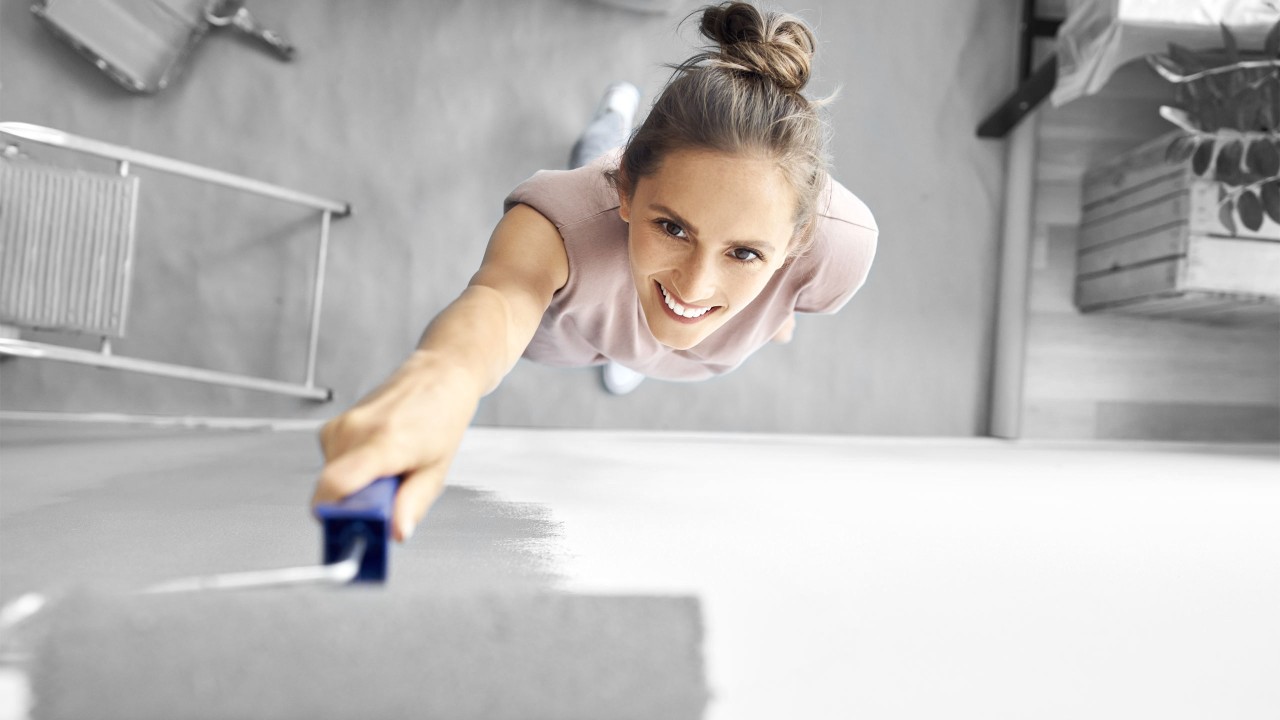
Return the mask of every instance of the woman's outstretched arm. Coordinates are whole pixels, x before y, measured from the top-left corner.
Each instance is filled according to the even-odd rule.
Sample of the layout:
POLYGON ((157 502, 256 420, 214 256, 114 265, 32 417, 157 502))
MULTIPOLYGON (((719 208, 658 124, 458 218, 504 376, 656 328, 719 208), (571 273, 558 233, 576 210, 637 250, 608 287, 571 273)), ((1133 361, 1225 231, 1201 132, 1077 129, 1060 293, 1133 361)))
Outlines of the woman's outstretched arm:
POLYGON ((407 539, 444 486, 446 473, 481 397, 496 388, 525 350, 555 292, 567 282, 568 262, 561 236, 551 222, 529 206, 517 205, 505 214, 493 233, 480 268, 465 290, 429 324, 416 350, 388 380, 354 406, 327 423, 319 434, 325 462, 311 503, 335 502, 382 476, 402 475, 404 479, 395 502, 392 534, 398 542, 407 539))

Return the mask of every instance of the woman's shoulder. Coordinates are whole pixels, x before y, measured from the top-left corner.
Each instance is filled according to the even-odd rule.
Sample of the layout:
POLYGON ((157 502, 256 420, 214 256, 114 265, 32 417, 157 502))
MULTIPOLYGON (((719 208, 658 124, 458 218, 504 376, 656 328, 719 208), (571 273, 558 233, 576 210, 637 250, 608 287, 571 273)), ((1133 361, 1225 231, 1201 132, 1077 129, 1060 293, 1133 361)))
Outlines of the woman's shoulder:
POLYGON ((828 177, 828 181, 820 197, 817 212, 821 222, 829 223, 834 222, 850 226, 848 230, 861 231, 856 233, 864 236, 868 232, 874 236, 879 231, 873 215, 865 203, 834 178, 828 177))
POLYGON ((517 204, 525 204, 535 209, 559 228, 597 216, 601 213, 617 209, 619 205, 618 196, 604 173, 618 164, 619 151, 614 151, 598 158, 591 163, 572 170, 540 170, 516 187, 504 200, 504 212, 517 204))
POLYGON ((817 213, 817 224, 812 244, 796 261, 798 274, 803 284, 796 307, 797 311, 813 313, 831 313, 841 308, 865 282, 869 274, 878 241, 878 227, 872 213, 865 203, 834 178, 830 178, 820 197, 817 213))

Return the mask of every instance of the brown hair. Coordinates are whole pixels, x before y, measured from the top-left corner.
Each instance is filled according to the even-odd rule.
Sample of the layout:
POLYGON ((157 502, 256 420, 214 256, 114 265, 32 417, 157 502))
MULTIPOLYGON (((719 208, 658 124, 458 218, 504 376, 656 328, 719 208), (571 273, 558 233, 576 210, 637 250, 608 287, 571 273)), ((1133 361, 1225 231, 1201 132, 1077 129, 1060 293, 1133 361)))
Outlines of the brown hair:
POLYGON ((791 15, 762 11, 745 2, 727 2, 701 8, 700 33, 715 44, 678 65, 645 119, 627 144, 618 169, 607 173, 618 191, 632 196, 637 180, 655 173, 667 152, 694 148, 734 154, 758 155, 774 160, 797 194, 796 234, 788 254, 801 254, 811 241, 817 197, 826 177, 826 127, 816 111, 823 102, 811 101, 799 94, 810 78, 810 66, 817 40, 804 22, 791 15))

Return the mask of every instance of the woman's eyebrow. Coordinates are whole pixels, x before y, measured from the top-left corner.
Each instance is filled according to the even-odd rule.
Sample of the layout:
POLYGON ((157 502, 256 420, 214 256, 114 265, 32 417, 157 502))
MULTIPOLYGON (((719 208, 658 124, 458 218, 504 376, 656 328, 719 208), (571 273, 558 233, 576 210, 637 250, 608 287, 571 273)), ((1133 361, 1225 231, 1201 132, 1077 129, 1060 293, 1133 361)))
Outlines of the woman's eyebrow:
POLYGON ((688 232, 694 235, 699 234, 697 229, 690 223, 673 210, 663 205, 654 203, 650 205, 650 209, 669 216, 679 225, 688 232))
MULTIPOLYGON (((674 222, 693 235, 699 235, 698 230, 676 212, 665 205, 654 203, 649 206, 650 210, 656 211, 662 214, 669 216, 674 222)), ((775 248, 772 244, 758 240, 735 240, 725 243, 729 245, 738 245, 742 244, 754 246, 770 253, 774 252, 775 248)))

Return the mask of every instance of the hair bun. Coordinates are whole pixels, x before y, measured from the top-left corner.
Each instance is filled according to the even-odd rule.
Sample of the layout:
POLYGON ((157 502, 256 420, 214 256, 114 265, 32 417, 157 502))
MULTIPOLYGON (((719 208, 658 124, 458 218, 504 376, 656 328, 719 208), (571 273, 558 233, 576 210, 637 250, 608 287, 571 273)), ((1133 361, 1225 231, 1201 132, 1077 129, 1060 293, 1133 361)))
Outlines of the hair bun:
POLYGON ((807 83, 810 77, 812 56, 816 45, 815 36, 804 22, 793 16, 770 12, 764 12, 745 2, 728 2, 704 8, 700 24, 700 33, 720 46, 720 51, 710 55, 723 64, 767 77, 786 92, 799 92, 807 83))

